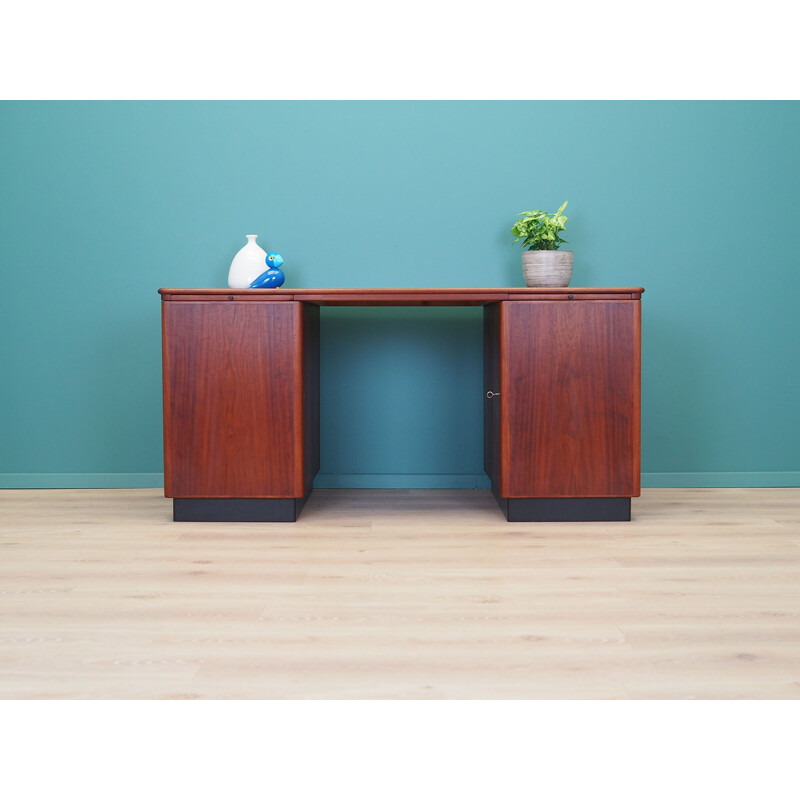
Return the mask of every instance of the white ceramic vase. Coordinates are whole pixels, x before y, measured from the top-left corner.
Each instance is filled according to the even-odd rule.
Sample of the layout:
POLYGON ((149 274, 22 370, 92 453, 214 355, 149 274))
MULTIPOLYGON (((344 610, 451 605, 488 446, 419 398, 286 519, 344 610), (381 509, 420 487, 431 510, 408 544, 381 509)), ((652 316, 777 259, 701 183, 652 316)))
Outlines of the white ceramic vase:
POLYGON ((228 284, 230 288, 248 288, 252 282, 268 268, 266 261, 267 253, 256 242, 257 235, 246 235, 248 243, 238 251, 231 264, 228 277, 228 284))

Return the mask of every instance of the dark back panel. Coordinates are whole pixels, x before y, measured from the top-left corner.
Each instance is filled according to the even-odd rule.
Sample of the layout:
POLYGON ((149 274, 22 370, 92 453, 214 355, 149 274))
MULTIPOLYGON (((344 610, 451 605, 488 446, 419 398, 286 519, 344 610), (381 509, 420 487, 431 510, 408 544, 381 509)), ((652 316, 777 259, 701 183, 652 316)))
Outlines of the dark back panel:
POLYGON ((500 333, 501 303, 493 303, 484 306, 484 469, 495 487, 499 488, 501 484, 501 412, 502 392, 500 397, 487 398, 487 392, 500 392, 501 376, 501 338, 500 333))
POLYGON ((320 313, 319 306, 308 303, 302 303, 302 350, 303 358, 302 367, 303 477, 303 496, 311 490, 313 480, 320 468, 320 313))

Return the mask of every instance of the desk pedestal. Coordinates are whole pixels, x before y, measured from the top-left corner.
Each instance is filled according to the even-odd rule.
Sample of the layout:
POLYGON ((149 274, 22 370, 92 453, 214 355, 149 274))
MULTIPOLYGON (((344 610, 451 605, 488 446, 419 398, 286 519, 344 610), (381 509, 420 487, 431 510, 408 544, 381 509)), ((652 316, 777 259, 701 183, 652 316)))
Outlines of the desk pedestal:
POLYGON ((297 302, 233 302, 225 300, 163 303, 165 495, 172 498, 175 521, 295 521, 311 491, 313 479, 319 469, 319 306, 297 302))
POLYGON ((575 300, 568 295, 562 299, 505 302, 486 305, 484 315, 484 467, 491 480, 497 502, 509 521, 630 520, 630 498, 640 494, 640 301, 627 299, 575 300))

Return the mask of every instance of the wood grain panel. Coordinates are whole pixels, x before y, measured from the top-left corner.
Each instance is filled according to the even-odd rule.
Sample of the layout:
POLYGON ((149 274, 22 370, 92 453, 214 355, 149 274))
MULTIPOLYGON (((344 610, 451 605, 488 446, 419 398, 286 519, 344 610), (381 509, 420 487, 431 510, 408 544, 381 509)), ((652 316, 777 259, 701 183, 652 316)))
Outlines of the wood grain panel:
POLYGON ((478 305, 510 299, 531 300, 546 299, 585 300, 612 298, 638 299, 644 290, 640 287, 616 287, 608 288, 586 287, 505 287, 483 288, 474 287, 460 288, 419 287, 415 288, 371 288, 299 289, 285 288, 265 290, 261 289, 189 289, 163 288, 158 290, 165 301, 254 301, 259 302, 300 301, 325 305, 383 305, 397 306, 478 305))
POLYGON ((639 453, 640 441, 640 302, 630 300, 575 303, 556 301, 525 302, 510 301, 503 304, 503 464, 502 495, 506 497, 623 497, 640 495, 639 453))
POLYGON ((299 361, 297 334, 301 308, 299 303, 185 303, 163 303, 165 490, 166 497, 293 497, 302 495, 302 481, 297 481, 295 428, 301 424, 295 413, 295 398, 300 395, 295 368, 299 361))
POLYGON ((296 299, 321 305, 340 306, 437 306, 476 306, 504 299, 507 296, 505 292, 470 294, 452 291, 446 292, 430 292, 410 291, 405 293, 367 292, 359 291, 342 294, 333 294, 313 293, 296 295, 296 299))
POLYGON ((193 294, 180 292, 174 294, 162 293, 162 300, 176 302, 220 302, 224 301, 233 302, 241 302, 246 301, 263 302, 290 301, 294 300, 293 294, 265 295, 265 290, 259 290, 257 295, 253 289, 249 294, 244 294, 244 290, 222 290, 205 293, 201 293, 202 290, 192 290, 193 294))
MULTIPOLYGON (((505 299, 510 300, 550 300, 573 301, 591 300, 614 299, 639 299, 640 294, 633 292, 620 293, 615 290, 605 292, 601 290, 596 290, 590 293, 573 294, 569 289, 561 290, 561 293, 551 293, 544 294, 540 293, 532 294, 527 294, 523 291, 519 290, 509 290, 505 299)), ((553 290, 553 292, 557 292, 560 290, 553 290)))

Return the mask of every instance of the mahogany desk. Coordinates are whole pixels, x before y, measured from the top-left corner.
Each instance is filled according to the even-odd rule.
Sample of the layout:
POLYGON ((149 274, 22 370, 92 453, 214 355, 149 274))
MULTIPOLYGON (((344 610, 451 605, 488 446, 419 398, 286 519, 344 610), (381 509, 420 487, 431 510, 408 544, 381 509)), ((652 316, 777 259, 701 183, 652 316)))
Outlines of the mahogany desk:
POLYGON ((320 438, 319 363, 319 309, 320 305, 419 306, 484 305, 484 465, 500 508, 509 521, 630 520, 630 498, 640 494, 640 329, 642 288, 470 288, 462 289, 412 288, 406 289, 162 289, 165 496, 172 498, 175 521, 296 521, 319 467, 320 438))

